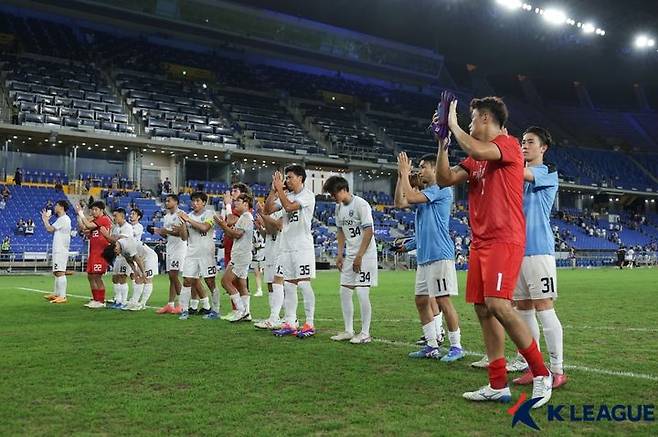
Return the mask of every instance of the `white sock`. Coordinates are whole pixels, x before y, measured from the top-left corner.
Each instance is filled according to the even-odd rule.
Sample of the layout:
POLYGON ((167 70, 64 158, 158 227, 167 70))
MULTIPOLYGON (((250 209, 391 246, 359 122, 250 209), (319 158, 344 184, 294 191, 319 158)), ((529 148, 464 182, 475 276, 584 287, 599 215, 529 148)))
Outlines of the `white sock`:
POLYGON ((434 316, 435 328, 437 333, 437 337, 441 335, 440 334, 444 332, 443 323, 443 319, 442 312, 439 312, 438 314, 434 316))
POLYGON ((144 289, 144 284, 135 284, 133 290, 132 298, 131 298, 130 302, 133 303, 137 303, 139 302, 144 289))
MULTIPOLYGON (((197 299, 190 299, 189 302, 189 308, 194 309, 192 310, 197 310, 199 305, 199 300, 197 299)), ((190 293, 191 296, 191 291, 190 293)), ((191 286, 190 289, 191 290, 191 286)))
POLYGON ((297 321, 297 314, 296 314, 298 302, 297 289, 297 285, 293 283, 288 282, 284 282, 284 298, 285 320, 286 323, 293 324, 297 321))
POLYGON ((140 303, 145 306, 146 306, 147 303, 152 293, 153 289, 153 284, 151 283, 146 283, 144 285, 142 297, 140 303))
POLYGON ((297 284, 301 290, 304 299, 305 319, 306 323, 312 326, 314 325, 315 298, 315 296, 310 281, 301 281, 297 284))
POLYGON ((122 303, 122 295, 121 286, 122 284, 117 283, 113 283, 112 286, 113 287, 114 299, 115 303, 122 303))
POLYGON ((366 335, 370 337, 370 328, 372 313, 372 309, 369 297, 370 287, 356 287, 357 294, 359 299, 361 316, 362 323, 362 327, 361 332, 366 335))
POLYGON ((250 295, 248 294, 246 295, 242 295, 241 298, 242 301, 245 309, 246 314, 250 314, 250 295))
POLYGON ((123 284, 122 291, 122 301, 123 303, 127 303, 129 299, 129 284, 126 282, 127 283, 123 284))
POLYGON ((175 302, 171 301, 173 302, 168 302, 168 306, 175 307, 175 302))
POLYGON ((281 284, 272 283, 272 293, 269 294, 271 299, 270 309, 271 307, 270 320, 273 321, 278 321, 280 318, 280 314, 284 301, 284 286, 281 284))
POLYGON ((540 337, 539 326, 537 322, 535 309, 529 310, 517 310, 520 316, 525 322, 529 328, 531 332, 531 334, 535 340, 539 349, 539 343, 540 337))
POLYGON ((183 311, 188 311, 190 307, 191 299, 191 287, 187 287, 183 286, 181 289, 181 294, 180 292, 179 300, 182 312, 183 311))
POLYGON ((236 309, 240 314, 245 314, 245 309, 244 304, 239 294, 238 293, 230 295, 231 299, 236 309))
POLYGON ((199 302, 203 309, 207 310, 211 309, 210 308, 209 298, 207 296, 204 298, 200 299, 200 301, 199 302))
POLYGON ((353 302, 352 298, 353 292, 351 288, 340 286, 340 298, 342 311, 344 322, 345 332, 352 333, 354 332, 353 324, 354 310, 353 302))
POLYGON ((426 339, 428 345, 435 348, 438 348, 438 343, 437 339, 436 326, 435 322, 433 320, 426 324, 422 326, 423 333, 426 339))
POLYGON ((219 313, 220 307, 220 290, 216 287, 215 287, 211 295, 211 308, 213 312, 219 313))
POLYGON ((56 279, 55 280, 55 290, 56 290, 55 294, 60 297, 66 297, 67 287, 67 279, 65 275, 54 278, 56 279))
POLYGON ((550 310, 537 311, 537 315, 542 325, 544 336, 548 351, 550 360, 550 370, 555 373, 562 374, 563 372, 563 329, 554 309, 548 309, 550 310))
POLYGON ((448 336, 451 347, 462 348, 461 341, 461 333, 459 328, 455 331, 448 331, 448 336))

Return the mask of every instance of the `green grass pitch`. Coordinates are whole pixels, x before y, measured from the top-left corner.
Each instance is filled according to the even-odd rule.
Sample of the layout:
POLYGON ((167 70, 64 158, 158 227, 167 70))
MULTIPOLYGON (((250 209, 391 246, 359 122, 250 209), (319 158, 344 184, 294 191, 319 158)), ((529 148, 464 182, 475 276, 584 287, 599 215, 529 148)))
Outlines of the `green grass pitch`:
MULTIPOLYGON (((515 435, 534 432, 522 425, 512 428, 507 404, 473 404, 461 399, 461 393, 486 384, 486 372, 468 367, 483 351, 480 331, 472 308, 463 302, 464 274, 459 274, 461 295, 455 299, 462 322, 463 346, 475 354, 452 364, 406 358, 421 333, 413 301, 413 272, 380 272, 380 286, 372 291, 374 343, 366 345, 337 344, 328 338, 342 328, 337 272, 319 272, 315 281, 317 337, 309 339, 276 338, 268 332, 256 331, 251 324, 193 319, 182 321, 171 315, 157 316, 153 309, 137 313, 85 309, 81 298, 72 297, 66 305, 49 305, 37 290, 49 291, 53 285, 51 276, 0 276, 1 340, 0 435, 121 435, 173 434, 292 435, 322 434, 345 435, 515 435)), ((565 331, 565 362, 570 383, 555 391, 550 404, 655 404, 658 397, 658 269, 615 270, 559 270, 559 297, 556 306, 565 331)), ((532 412, 535 420, 545 435, 658 435, 656 422, 632 423, 587 422, 547 422, 545 408, 532 412)), ((158 306, 166 301, 167 277, 159 276, 149 305, 158 306)), ((69 294, 89 296, 87 281, 83 275, 69 277, 69 294)), ((251 299, 254 317, 267 317, 267 296, 251 299)), ((511 387, 515 399, 528 388, 511 387)), ((222 309, 229 307, 227 296, 222 295, 222 309)), ((302 298, 297 315, 303 318, 302 298)), ((108 295, 112 296, 110 281, 107 277, 108 295)), ((507 356, 515 354, 510 344, 507 356)))

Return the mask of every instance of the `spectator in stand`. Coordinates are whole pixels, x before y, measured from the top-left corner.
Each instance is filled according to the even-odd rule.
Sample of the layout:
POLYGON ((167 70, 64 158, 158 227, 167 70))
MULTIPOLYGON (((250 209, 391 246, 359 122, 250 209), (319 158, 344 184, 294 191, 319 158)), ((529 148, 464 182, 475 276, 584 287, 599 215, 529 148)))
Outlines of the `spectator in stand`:
POLYGON ((163 183, 164 182, 160 181, 157 186, 157 196, 160 197, 162 195, 163 191, 163 183))
POLYGON ((167 177, 163 183, 163 189, 165 194, 169 194, 171 191, 171 183, 167 177))
POLYGON ((6 185, 5 187, 4 185, 1 195, 4 201, 6 202, 11 198, 11 194, 6 185))
POLYGON ((15 174, 14 177, 14 183, 19 186, 22 185, 22 178, 23 176, 22 171, 20 168, 16 168, 15 174))
POLYGON ((25 229, 26 225, 25 221, 21 218, 19 218, 16 228, 16 234, 19 235, 24 235, 25 233, 25 229))
POLYGON ((25 234, 26 236, 30 235, 34 235, 35 230, 35 226, 33 221, 32 219, 28 219, 28 220, 25 227, 25 234))
POLYGON ((57 179, 54 186, 55 190, 62 191, 63 191, 63 185, 60 179, 57 179))

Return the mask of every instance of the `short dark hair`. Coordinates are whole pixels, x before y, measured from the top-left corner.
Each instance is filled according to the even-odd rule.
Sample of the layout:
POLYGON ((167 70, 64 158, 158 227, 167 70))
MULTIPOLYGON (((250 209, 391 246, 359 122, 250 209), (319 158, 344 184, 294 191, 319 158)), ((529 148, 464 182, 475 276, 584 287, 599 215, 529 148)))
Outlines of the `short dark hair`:
POLYGON ((536 135, 540 139, 541 143, 545 145, 550 148, 553 143, 552 137, 549 131, 542 127, 535 126, 531 126, 524 131, 523 135, 530 133, 536 135))
POLYGON ((138 208, 134 208, 130 211, 132 212, 136 212, 140 220, 141 220, 143 216, 143 212, 139 209, 138 208))
POLYGON ((119 213, 124 215, 125 216, 126 214, 126 210, 124 208, 120 207, 113 209, 113 213, 119 213))
POLYGON ((425 162, 430 163, 432 167, 435 167, 437 158, 436 154, 433 154, 429 153, 424 155, 420 158, 419 163, 424 161, 425 162))
POLYGON ((170 198, 174 200, 177 203, 179 203, 179 199, 178 195, 174 194, 167 194, 166 198, 170 198))
POLYGON ((349 186, 348 181, 344 178, 340 176, 332 176, 326 180, 323 186, 323 192, 333 195, 343 190, 350 192, 349 191, 349 186))
POLYGON ((89 206, 90 209, 95 207, 100 209, 104 211, 105 209, 105 205, 103 201, 93 201, 89 206))
POLYGON ((475 98, 470 101, 470 110, 476 109, 481 112, 486 111, 490 113, 496 120, 499 124, 501 128, 504 127, 507 122, 509 115, 508 109, 503 101, 500 97, 490 96, 491 97, 475 98))
POLYGON ((246 193, 242 192, 237 198, 237 199, 241 200, 246 203, 247 203, 250 208, 254 207, 253 206, 253 197, 250 193, 246 193))
POLYGON ((205 203, 207 203, 208 197, 206 193, 200 191, 196 191, 191 194, 191 200, 198 199, 199 199, 205 203))
POLYGON ((65 200, 60 200, 56 202, 56 206, 57 205, 61 206, 64 210, 66 212, 67 212, 70 206, 69 202, 65 200))
POLYGON ((115 250, 115 248, 118 243, 117 242, 113 242, 104 248, 104 249, 102 253, 102 257, 106 260, 108 264, 112 265, 113 264, 116 257, 115 250))
POLYGON ((246 184, 241 182, 236 182, 238 183, 234 183, 231 185, 231 189, 237 189, 242 193, 251 193, 251 189, 246 184))
POLYGON ((288 172, 292 172, 297 176, 301 176, 302 178, 302 182, 305 182, 306 177, 306 173, 305 168, 300 165, 294 164, 287 166, 284 170, 284 174, 287 174, 288 172))

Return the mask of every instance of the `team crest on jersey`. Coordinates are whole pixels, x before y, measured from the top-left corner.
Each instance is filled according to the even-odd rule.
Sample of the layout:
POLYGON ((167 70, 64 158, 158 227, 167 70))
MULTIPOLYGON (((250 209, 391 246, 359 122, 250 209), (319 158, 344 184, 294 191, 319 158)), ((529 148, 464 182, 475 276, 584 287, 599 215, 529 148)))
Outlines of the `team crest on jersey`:
POLYGON ((487 163, 486 161, 483 163, 477 163, 479 164, 477 169, 474 173, 474 177, 478 182, 482 180, 484 177, 485 170, 486 170, 487 163))
POLYGON ((348 214, 351 218, 354 214, 354 210, 349 210, 348 214))

